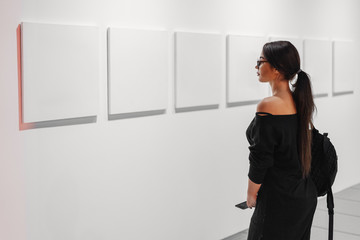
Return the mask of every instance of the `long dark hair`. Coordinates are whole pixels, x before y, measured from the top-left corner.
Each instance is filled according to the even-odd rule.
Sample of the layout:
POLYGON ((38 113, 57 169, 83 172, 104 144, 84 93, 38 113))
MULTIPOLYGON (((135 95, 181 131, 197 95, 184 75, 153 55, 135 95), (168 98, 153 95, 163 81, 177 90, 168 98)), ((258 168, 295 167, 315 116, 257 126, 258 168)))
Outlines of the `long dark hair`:
POLYGON ((313 125, 312 119, 315 108, 309 75, 300 69, 300 58, 297 50, 294 45, 287 41, 277 41, 275 42, 270 42, 265 44, 263 48, 263 54, 267 61, 284 76, 285 79, 289 81, 294 79, 295 75, 298 75, 296 82, 292 84, 293 90, 292 95, 296 105, 297 114, 299 119, 298 124, 298 148, 302 169, 303 177, 308 176, 311 168, 311 141, 312 137, 310 129, 313 125))

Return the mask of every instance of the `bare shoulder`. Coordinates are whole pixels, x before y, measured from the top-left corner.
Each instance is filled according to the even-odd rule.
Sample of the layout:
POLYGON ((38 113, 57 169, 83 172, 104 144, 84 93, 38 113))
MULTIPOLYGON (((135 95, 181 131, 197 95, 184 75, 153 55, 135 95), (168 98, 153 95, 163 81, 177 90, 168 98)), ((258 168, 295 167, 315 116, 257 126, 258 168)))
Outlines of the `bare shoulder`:
POLYGON ((280 98, 276 96, 273 96, 265 98, 257 105, 257 112, 263 112, 273 114, 277 114, 279 109, 283 104, 283 100, 280 98))

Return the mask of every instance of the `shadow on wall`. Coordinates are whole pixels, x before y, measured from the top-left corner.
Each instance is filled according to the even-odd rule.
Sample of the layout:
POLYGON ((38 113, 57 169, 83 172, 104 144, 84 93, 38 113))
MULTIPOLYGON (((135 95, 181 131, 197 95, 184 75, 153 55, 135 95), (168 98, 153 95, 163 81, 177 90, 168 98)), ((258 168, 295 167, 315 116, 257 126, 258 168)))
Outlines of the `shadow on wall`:
POLYGON ((205 110, 218 109, 219 107, 219 105, 215 104, 217 105, 209 105, 193 107, 187 107, 179 108, 175 108, 175 112, 178 113, 185 112, 198 111, 205 110))
POLYGON ((95 123, 97 119, 97 117, 95 116, 91 116, 89 117, 76 118, 68 119, 55 120, 38 122, 30 123, 24 123, 21 121, 20 120, 19 129, 22 130, 26 130, 39 128, 54 127, 72 125, 84 124, 89 123, 95 123))
POLYGON ((139 112, 130 113, 112 114, 108 114, 108 120, 114 120, 130 118, 142 117, 149 116, 165 114, 166 112, 166 110, 155 110, 151 111, 147 111, 139 112))

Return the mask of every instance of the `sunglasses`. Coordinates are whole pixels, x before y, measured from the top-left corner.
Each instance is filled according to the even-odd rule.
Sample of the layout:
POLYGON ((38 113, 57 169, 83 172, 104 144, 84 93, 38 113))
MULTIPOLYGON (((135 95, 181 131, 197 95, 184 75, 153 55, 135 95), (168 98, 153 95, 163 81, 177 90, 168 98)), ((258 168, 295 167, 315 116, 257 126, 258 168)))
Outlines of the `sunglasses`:
POLYGON ((263 60, 257 60, 257 65, 256 65, 258 69, 262 63, 267 62, 269 61, 263 60))

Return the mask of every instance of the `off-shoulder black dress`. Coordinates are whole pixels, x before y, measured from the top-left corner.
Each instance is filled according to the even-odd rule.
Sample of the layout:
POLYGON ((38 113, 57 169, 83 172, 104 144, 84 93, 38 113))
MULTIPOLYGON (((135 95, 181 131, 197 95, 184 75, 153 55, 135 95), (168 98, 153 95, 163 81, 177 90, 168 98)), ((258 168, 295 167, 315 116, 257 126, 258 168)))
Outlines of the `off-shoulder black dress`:
POLYGON ((247 138, 250 144, 249 148, 250 150, 249 161, 250 159, 249 177, 252 181, 258 184, 262 184, 258 193, 256 206, 251 221, 248 236, 248 240, 256 240, 260 239, 265 240, 306 240, 310 239, 310 233, 313 217, 317 203, 317 194, 315 185, 310 178, 303 178, 298 154, 297 141, 298 114, 280 115, 262 114, 256 113, 246 132, 247 138))

